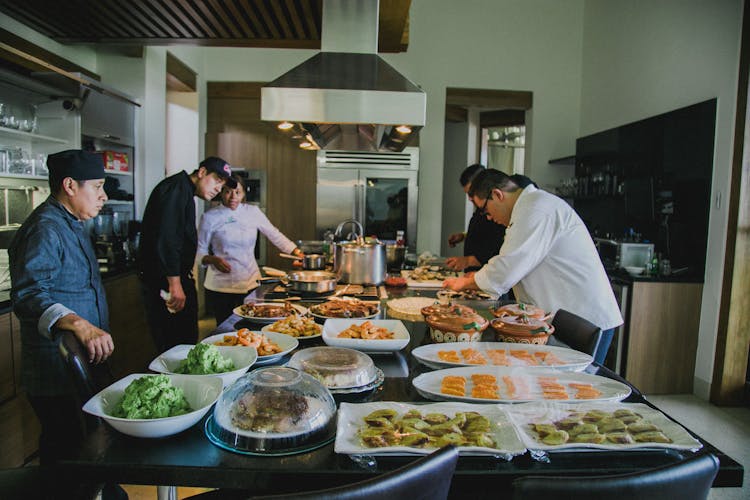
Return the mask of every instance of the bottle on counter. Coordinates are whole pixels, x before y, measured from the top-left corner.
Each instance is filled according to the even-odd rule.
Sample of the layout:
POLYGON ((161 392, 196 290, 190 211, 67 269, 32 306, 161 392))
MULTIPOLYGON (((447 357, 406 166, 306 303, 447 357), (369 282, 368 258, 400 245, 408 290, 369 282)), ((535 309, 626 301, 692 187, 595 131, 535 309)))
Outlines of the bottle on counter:
POLYGON ((396 245, 402 247, 406 246, 405 235, 405 234, 404 230, 397 230, 396 233, 396 245))
POLYGON ((657 276, 659 272, 659 267, 660 255, 658 252, 653 258, 651 263, 650 274, 652 276, 657 276))

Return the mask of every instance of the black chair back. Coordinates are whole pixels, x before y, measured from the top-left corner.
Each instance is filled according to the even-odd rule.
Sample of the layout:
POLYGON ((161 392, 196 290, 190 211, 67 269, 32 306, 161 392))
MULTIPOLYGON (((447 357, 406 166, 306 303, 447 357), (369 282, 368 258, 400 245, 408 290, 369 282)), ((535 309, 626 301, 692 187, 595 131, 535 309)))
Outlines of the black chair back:
MULTIPOLYGON (((60 350, 74 384, 79 402, 82 405, 101 390, 113 382, 113 377, 109 366, 106 362, 98 364, 89 363, 89 357, 86 349, 71 331, 64 331, 61 335, 60 350)), ((99 423, 99 419, 86 414, 85 419, 86 426, 94 426, 99 423)))
POLYGON ((454 446, 450 445, 412 462, 400 468, 373 478, 347 485, 314 491, 264 496, 248 496, 236 491, 215 490, 189 497, 192 500, 226 499, 244 498, 250 500, 393 500, 401 499, 416 500, 443 500, 447 498, 452 478, 458 458, 458 449, 454 446))
POLYGON ((602 338, 602 334, 601 329, 592 323, 581 317, 565 310, 559 309, 555 315, 551 323, 555 327, 554 337, 573 349, 586 353, 593 356, 597 350, 602 338))
POLYGON ((542 500, 559 499, 592 500, 642 500, 660 499, 705 500, 719 468, 718 458, 711 454, 705 453, 677 463, 637 473, 611 476, 545 477, 529 476, 513 480, 512 491, 514 500, 542 500))

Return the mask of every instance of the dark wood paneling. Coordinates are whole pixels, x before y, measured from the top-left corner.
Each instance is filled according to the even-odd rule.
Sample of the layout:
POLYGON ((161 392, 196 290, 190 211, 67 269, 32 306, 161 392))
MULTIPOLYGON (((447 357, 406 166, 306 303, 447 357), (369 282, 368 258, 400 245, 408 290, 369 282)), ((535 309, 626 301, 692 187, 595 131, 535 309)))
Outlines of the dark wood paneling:
POLYGON ((196 74, 192 69, 170 53, 168 51, 166 60, 167 72, 167 88, 171 90, 192 92, 196 91, 196 74))
MULTIPOLYGON (((292 240, 315 238, 316 184, 317 177, 315 152, 301 150, 295 143, 280 133, 272 126, 260 120, 260 89, 262 83, 252 82, 230 83, 209 83, 208 94, 207 127, 205 147, 206 155, 218 155, 234 166, 266 170, 266 213, 272 223, 292 240)), ((267 251, 267 264, 274 267, 289 268, 289 261, 278 257, 278 250, 268 242, 267 251)))
POLYGON ((109 361, 114 376, 118 379, 132 373, 142 373, 147 371, 149 364, 158 354, 150 334, 142 301, 140 286, 138 276, 134 273, 115 278, 109 279, 104 283, 110 315, 110 333, 113 339, 115 349, 109 361))
POLYGON ((0 402, 4 401, 14 396, 15 392, 13 353, 10 313, 0 315, 0 402))
POLYGON ((518 91, 502 90, 459 88, 446 88, 446 104, 451 105, 496 108, 519 109, 531 109, 533 102, 533 93, 529 91, 518 91))

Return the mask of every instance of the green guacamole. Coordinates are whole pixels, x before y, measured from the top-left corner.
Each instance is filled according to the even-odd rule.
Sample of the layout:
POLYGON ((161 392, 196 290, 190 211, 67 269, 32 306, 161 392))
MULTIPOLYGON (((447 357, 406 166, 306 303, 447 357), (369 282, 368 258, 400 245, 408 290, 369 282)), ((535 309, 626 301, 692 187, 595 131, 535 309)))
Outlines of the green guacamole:
POLYGON ((222 357, 215 345, 204 343, 200 343, 191 349, 188 354, 186 359, 182 361, 181 365, 177 368, 176 373, 197 375, 216 374, 231 371, 235 369, 234 362, 230 359, 222 357))
POLYGON ((182 389, 175 387, 167 375, 144 376, 135 380, 125 389, 123 398, 116 407, 112 415, 116 417, 132 419, 148 419, 170 417, 184 414, 193 411, 186 400, 182 389))

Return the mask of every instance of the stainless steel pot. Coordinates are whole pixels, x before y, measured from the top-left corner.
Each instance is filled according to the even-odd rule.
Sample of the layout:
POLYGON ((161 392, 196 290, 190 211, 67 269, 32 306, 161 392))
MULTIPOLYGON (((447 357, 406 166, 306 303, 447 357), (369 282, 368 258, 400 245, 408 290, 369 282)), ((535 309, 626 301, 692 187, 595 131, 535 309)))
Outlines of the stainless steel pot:
POLYGON ((303 265, 303 269, 308 270, 320 270, 325 269, 326 261, 326 257, 321 254, 306 254, 302 257, 298 257, 294 255, 290 254, 280 253, 279 255, 284 258, 302 261, 303 265))
POLYGON ((334 258, 334 272, 340 282, 352 284, 381 284, 386 278, 386 253, 385 246, 382 242, 366 243, 353 241, 335 243, 334 258))
POLYGON ((335 290, 337 282, 336 274, 324 271, 296 271, 287 274, 289 285, 292 291, 322 293, 329 292, 335 290))

